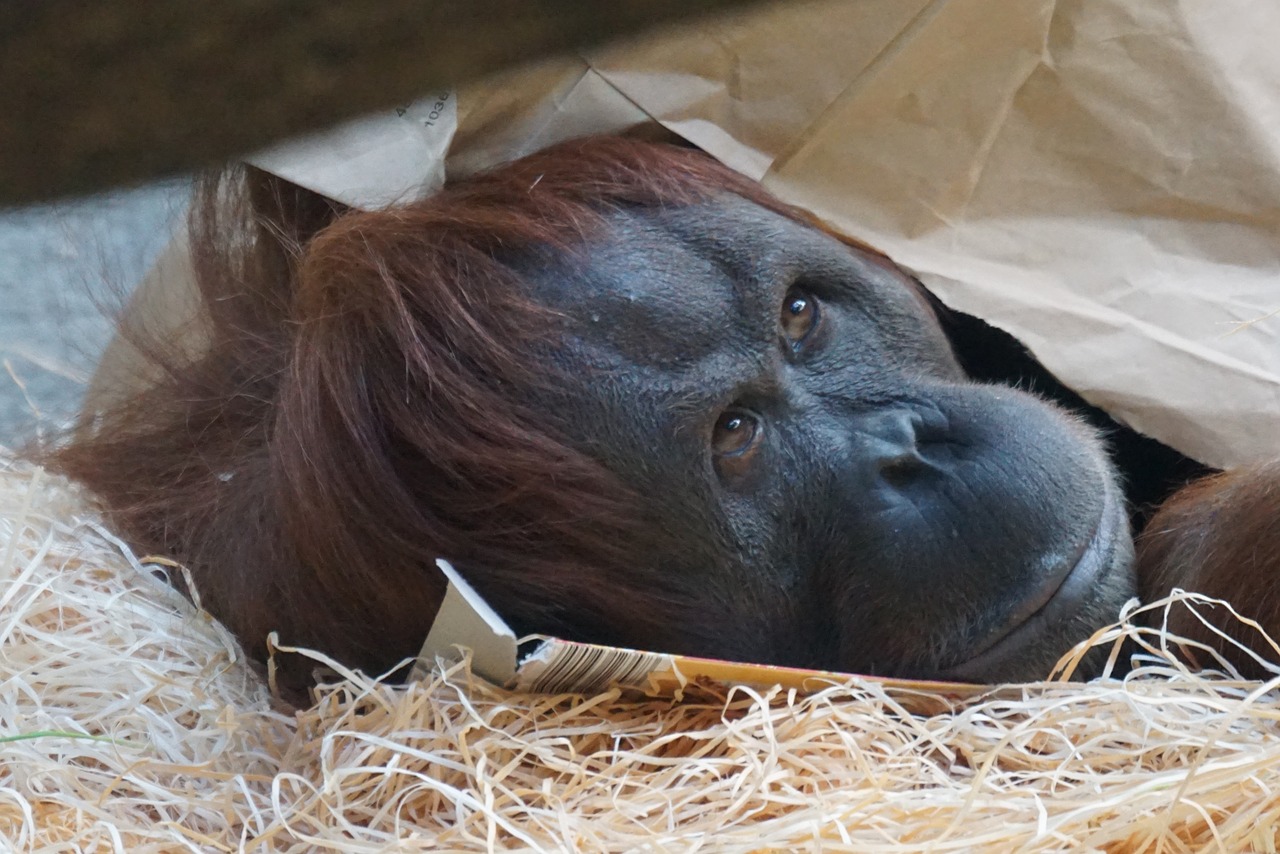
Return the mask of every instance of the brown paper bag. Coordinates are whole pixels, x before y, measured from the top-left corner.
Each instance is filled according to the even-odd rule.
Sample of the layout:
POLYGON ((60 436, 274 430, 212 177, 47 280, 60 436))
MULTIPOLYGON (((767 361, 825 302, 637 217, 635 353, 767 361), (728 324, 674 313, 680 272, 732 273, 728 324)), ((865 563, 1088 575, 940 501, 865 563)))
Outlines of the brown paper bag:
MULTIPOLYGON (((1129 425, 1211 465, 1227 466, 1280 453, 1280 54, 1271 43, 1280 29, 1280 5, 1232 0, 1201 4, 1146 0, 861 0, 776 4, 739 17, 509 72, 456 92, 457 128, 443 174, 461 176, 572 136, 660 124, 840 229, 886 251, 950 304, 1015 334, 1062 380, 1129 425)), ((437 159, 407 171, 399 161, 387 186, 362 190, 377 202, 427 193, 441 166, 437 159)), ((307 174, 278 152, 256 160, 303 184, 307 174)), ((351 127, 336 132, 330 167, 353 144, 351 127)), ((313 169, 324 174, 324 138, 305 148, 313 169)))

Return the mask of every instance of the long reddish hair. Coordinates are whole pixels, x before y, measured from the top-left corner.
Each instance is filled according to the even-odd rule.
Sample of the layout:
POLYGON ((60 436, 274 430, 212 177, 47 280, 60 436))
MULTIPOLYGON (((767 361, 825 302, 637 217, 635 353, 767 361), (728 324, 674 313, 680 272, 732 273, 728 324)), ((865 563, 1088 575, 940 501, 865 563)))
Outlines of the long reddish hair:
POLYGON ((434 558, 453 558, 501 613, 516 605, 531 618, 518 629, 555 631, 566 608, 580 625, 598 622, 597 639, 625 642, 651 621, 672 618, 659 578, 644 574, 634 497, 600 465, 564 440, 555 415, 523 404, 537 385, 562 381, 540 356, 558 318, 530 299, 517 268, 544 253, 580 253, 610 207, 688 205, 726 190, 797 217, 751 182, 695 150, 615 138, 587 138, 555 146, 411 204, 373 213, 349 210, 256 170, 241 168, 201 181, 192 211, 189 236, 206 345, 193 358, 179 341, 149 342, 138 328, 124 330, 162 368, 159 381, 109 411, 45 457, 52 466, 85 483, 103 500, 113 522, 139 549, 174 556, 191 568, 202 603, 259 656, 267 633, 277 629, 285 642, 316 646, 352 664, 381 669, 418 650, 444 592, 434 558))

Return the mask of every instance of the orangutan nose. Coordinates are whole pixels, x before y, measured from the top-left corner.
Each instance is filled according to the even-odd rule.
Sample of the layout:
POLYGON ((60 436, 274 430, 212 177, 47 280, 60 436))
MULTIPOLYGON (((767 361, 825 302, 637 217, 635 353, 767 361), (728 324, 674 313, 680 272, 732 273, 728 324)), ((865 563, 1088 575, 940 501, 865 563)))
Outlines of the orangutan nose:
POLYGON ((868 473, 873 475, 876 482, 896 489, 906 487, 928 471, 931 467, 921 454, 919 445, 922 417, 909 409, 895 409, 876 413, 860 420, 857 429, 862 463, 868 473))

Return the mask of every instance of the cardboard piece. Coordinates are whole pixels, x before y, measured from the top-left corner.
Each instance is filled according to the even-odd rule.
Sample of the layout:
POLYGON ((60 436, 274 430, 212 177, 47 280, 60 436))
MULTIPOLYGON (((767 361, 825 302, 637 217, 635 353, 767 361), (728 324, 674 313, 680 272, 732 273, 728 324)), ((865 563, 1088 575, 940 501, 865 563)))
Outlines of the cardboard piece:
POLYGON ((281 143, 246 159, 249 163, 317 193, 355 208, 375 208, 422 198, 444 186, 444 159, 457 125, 457 96, 453 91, 443 91, 386 113, 380 113, 354 120, 331 129, 281 143))
MULTIPOLYGON (((520 639, 466 581, 449 562, 441 559, 436 564, 448 580, 447 592, 410 678, 426 679, 435 660, 455 661, 470 650, 472 672, 491 683, 516 691, 535 693, 595 693, 613 686, 650 697, 677 697, 691 682, 749 686, 767 690, 777 686, 803 694, 868 677, 822 671, 708 659, 568 641, 545 635, 533 635, 520 639)), ((922 714, 938 714, 951 702, 997 693, 997 689, 976 684, 882 678, 872 680, 906 711, 922 714)))

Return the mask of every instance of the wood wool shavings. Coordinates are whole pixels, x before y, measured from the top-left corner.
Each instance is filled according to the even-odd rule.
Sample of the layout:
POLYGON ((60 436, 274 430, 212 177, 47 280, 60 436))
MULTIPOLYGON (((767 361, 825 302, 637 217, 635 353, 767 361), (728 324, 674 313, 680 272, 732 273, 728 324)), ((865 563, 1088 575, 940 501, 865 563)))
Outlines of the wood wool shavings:
MULTIPOLYGON (((294 712, 275 703, 228 633, 174 592, 160 576, 165 567, 140 564, 108 533, 85 496, 59 479, 4 456, 0 471, 0 849, 27 852, 542 850, 852 850, 868 852, 1054 850, 1069 846, 1108 851, 1275 850, 1280 813, 1280 682, 1252 683, 1191 669, 1178 639, 1125 622, 1096 634, 1089 643, 1113 648, 1124 637, 1145 645, 1138 668, 1123 680, 1018 685, 924 716, 907 714, 875 680, 856 680, 812 694, 700 688, 681 702, 631 699, 618 694, 523 696, 486 686, 461 665, 437 665, 431 680, 403 688, 354 675, 317 691, 314 706, 294 712)), ((1231 616, 1202 597, 1179 594, 1149 608, 1195 607, 1213 620, 1231 616)), ((1063 660, 1068 675, 1078 654, 1063 660)))

